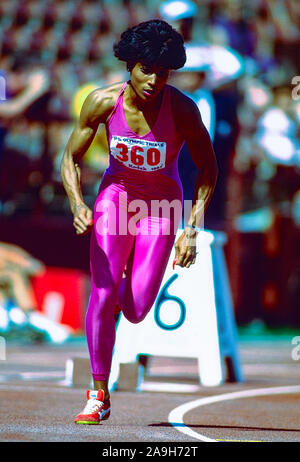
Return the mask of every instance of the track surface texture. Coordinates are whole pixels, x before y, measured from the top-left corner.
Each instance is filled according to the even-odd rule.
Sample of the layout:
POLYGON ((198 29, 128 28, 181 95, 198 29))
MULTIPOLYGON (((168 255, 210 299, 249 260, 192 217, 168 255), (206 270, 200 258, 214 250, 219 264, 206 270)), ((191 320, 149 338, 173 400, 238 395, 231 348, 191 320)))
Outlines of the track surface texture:
POLYGON ((141 442, 176 443, 212 441, 217 442, 300 442, 300 360, 293 359, 292 335, 283 337, 257 338, 240 338, 239 345, 245 381, 241 383, 226 383, 217 387, 203 387, 198 380, 196 359, 151 357, 141 392, 115 391, 111 393, 112 411, 110 419, 96 426, 74 425, 73 417, 85 406, 85 388, 74 388, 65 383, 65 367, 67 359, 76 356, 87 357, 87 348, 83 338, 60 346, 46 344, 34 345, 7 344, 6 360, 0 361, 0 442, 124 442, 141 442), (178 422, 171 420, 175 416, 178 422))

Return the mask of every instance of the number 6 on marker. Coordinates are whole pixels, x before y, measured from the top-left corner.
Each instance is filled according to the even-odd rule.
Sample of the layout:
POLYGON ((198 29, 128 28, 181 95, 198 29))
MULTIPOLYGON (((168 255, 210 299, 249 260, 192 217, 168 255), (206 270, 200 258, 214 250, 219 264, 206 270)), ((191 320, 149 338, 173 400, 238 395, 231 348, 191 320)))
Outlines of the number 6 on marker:
POLYGON ((178 278, 178 274, 175 274, 168 280, 162 288, 158 295, 155 306, 154 311, 154 319, 158 326, 165 330, 174 330, 180 327, 184 323, 186 315, 186 307, 183 301, 179 297, 168 294, 168 289, 173 282, 178 278), (160 317, 160 311, 162 306, 165 302, 171 300, 178 304, 180 308, 180 317, 178 321, 174 324, 168 325, 163 322, 160 317))

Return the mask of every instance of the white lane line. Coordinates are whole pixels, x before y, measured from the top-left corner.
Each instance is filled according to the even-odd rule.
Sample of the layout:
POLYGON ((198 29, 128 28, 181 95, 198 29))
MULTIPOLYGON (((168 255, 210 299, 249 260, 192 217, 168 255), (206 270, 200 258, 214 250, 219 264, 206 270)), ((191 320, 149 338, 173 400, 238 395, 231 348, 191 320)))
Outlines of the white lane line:
POLYGON ((148 381, 150 382, 143 382, 140 386, 138 391, 160 392, 174 393, 178 393, 178 389, 179 390, 183 393, 193 393, 201 391, 199 385, 187 384, 181 383, 159 382, 152 382, 148 381))
POLYGON ((60 379, 65 376, 65 372, 57 371, 51 371, 53 372, 47 371, 49 372, 24 372, 20 373, 21 378, 24 380, 30 380, 35 379, 35 380, 39 379, 52 378, 54 377, 60 379))
POLYGON ((217 442, 217 440, 212 439, 196 432, 184 424, 183 417, 187 412, 198 407, 218 402, 246 398, 279 394, 287 394, 300 392, 300 386, 291 386, 273 387, 253 389, 217 395, 212 396, 199 399, 186 403, 172 410, 169 415, 168 418, 169 423, 179 431, 187 435, 204 442, 217 442))

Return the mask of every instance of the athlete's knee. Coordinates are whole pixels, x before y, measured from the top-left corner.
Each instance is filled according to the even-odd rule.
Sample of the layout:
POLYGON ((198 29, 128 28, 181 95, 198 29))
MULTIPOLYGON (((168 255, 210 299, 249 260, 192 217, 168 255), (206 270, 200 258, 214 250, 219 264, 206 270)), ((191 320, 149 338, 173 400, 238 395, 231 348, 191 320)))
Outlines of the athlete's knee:
POLYGON ((135 306, 137 305, 129 307, 132 309, 124 309, 123 312, 124 315, 127 320, 132 323, 137 324, 143 321, 151 308, 152 304, 147 304, 149 305, 142 304, 144 305, 135 306))
POLYGON ((147 313, 142 313, 140 314, 136 314, 127 316, 127 315, 125 316, 128 321, 132 323, 137 324, 143 321, 146 316, 147 313))
POLYGON ((92 311, 97 314, 101 315, 109 311, 113 311, 112 308, 114 305, 115 300, 114 291, 112 290, 94 290, 92 289, 90 298, 88 306, 88 312, 92 311))

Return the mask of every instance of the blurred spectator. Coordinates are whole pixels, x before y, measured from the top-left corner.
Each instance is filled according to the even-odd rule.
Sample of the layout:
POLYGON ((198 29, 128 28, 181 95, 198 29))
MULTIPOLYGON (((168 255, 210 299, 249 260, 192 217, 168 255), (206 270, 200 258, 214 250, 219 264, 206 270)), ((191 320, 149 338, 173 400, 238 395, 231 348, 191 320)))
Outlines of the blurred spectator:
MULTIPOLYGON (((45 108, 50 94, 51 82, 49 72, 40 68, 36 56, 28 57, 19 52, 15 52, 6 62, 5 77, 5 84, 6 99, 0 102, 0 138, 1 142, 0 151, 0 203, 5 210, 7 200, 8 210, 13 211, 17 205, 18 194, 23 194, 28 187, 27 179, 30 174, 32 160, 40 159, 40 165, 47 164, 47 159, 45 155, 43 121, 46 117, 45 108)), ((48 174, 52 170, 48 162, 48 174)), ((30 202, 35 199, 31 197, 30 202)))
POLYGON ((219 7, 211 18, 210 33, 210 41, 217 44, 230 47, 234 49, 244 56, 253 56, 255 48, 255 36, 252 25, 247 16, 247 12, 249 15, 249 7, 245 3, 240 0, 222 0, 219 7))
POLYGON ((180 32, 184 39, 185 43, 193 41, 195 29, 195 19, 197 15, 198 8, 196 3, 191 0, 184 0, 176 1, 172 0, 168 0, 161 3, 159 7, 159 11, 160 15, 164 20, 168 22, 180 32))
MULTIPOLYGON (((5 76, 6 88, 8 99, 0 102, 0 132, 6 132, 11 122, 21 115, 36 101, 50 89, 50 82, 48 73, 44 70, 29 70, 30 63, 20 55, 17 55, 11 59, 12 63, 5 76)), ((4 140, 3 133, 1 138, 2 144, 4 140)), ((1 145, 0 147, 0 152, 2 152, 1 145)))
POLYGON ((228 252, 230 264, 229 266, 238 323, 247 323, 254 318, 263 319, 270 325, 286 325, 299 324, 299 317, 296 302, 296 296, 299 292, 299 284, 296 283, 299 264, 299 226, 293 206, 299 190, 299 147, 298 134, 300 130, 300 102, 291 99, 291 89, 289 83, 270 88, 261 78, 245 76, 240 83, 240 90, 243 96, 238 113, 240 130, 228 180, 228 198, 227 209, 228 231, 231 237, 228 252), (246 278, 246 268, 251 277, 246 278))
POLYGON ((37 305, 31 284, 30 277, 42 274, 45 269, 43 263, 34 258, 20 247, 6 243, 0 242, 0 333, 8 333, 12 324, 26 330, 28 326, 46 335, 51 342, 58 343, 64 342, 70 336, 70 330, 65 326, 60 325, 52 321, 42 314, 37 312, 37 305))
POLYGON ((278 61, 283 65, 298 72, 300 70, 299 59, 300 37, 300 30, 299 26, 300 22, 300 12, 299 1, 295 0, 288 0, 284 3, 279 0, 272 0, 268 1, 264 0, 264 4, 268 11, 269 16, 275 28, 274 47, 274 53, 278 61))
MULTIPOLYGON (((257 180, 253 183, 253 194, 256 190, 255 186, 260 182, 265 184, 265 193, 260 188, 250 201, 250 196, 244 197, 244 208, 255 208, 254 202, 258 207, 270 204, 278 195, 274 189, 270 190, 267 186, 280 170, 283 176, 284 167, 293 169, 295 173, 295 181, 297 176, 297 168, 300 162, 299 157, 299 147, 298 134, 300 130, 300 103, 291 99, 291 89, 288 83, 270 88, 263 82, 257 78, 245 77, 241 83, 244 97, 239 107, 238 115, 241 128, 240 130, 234 158, 233 167, 242 175, 254 169, 257 180), (269 193, 275 194, 272 200, 269 193)), ((294 193, 295 182, 284 185, 286 186, 280 190, 281 197, 289 201, 294 193)))
POLYGON ((6 300, 12 300, 19 308, 25 312, 37 309, 36 301, 30 284, 30 276, 41 274, 45 270, 43 263, 34 258, 21 248, 17 246, 1 242, 0 245, 0 302, 3 306, 6 300))

